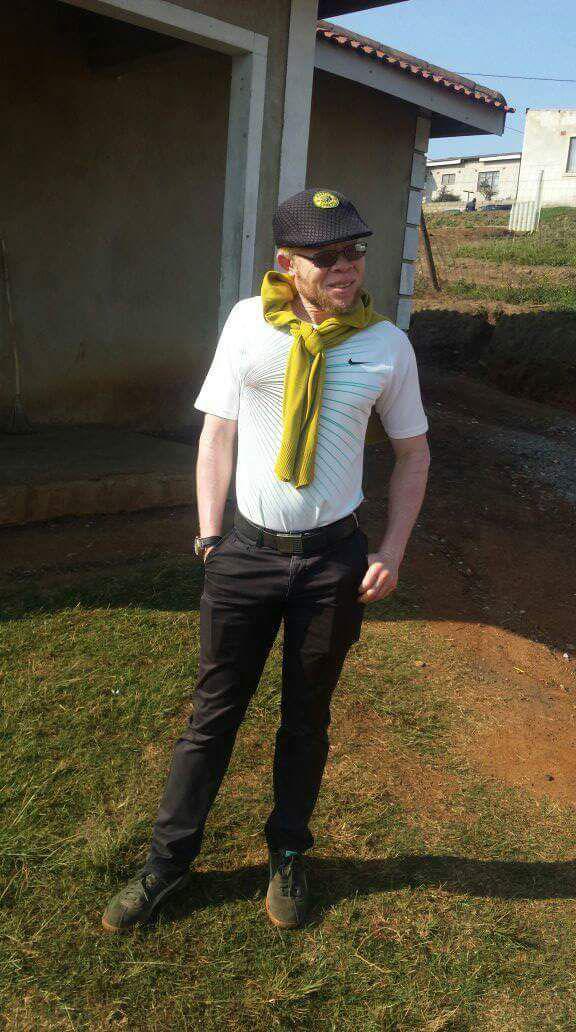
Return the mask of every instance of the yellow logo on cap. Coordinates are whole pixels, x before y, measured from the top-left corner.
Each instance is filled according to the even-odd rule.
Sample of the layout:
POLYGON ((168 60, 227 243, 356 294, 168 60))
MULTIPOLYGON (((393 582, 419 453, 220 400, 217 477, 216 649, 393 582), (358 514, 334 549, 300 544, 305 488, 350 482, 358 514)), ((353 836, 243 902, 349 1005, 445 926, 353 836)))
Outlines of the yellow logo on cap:
POLYGON ((325 209, 332 208, 339 206, 340 202, 339 198, 332 193, 327 191, 318 191, 313 197, 313 204, 317 207, 325 209))

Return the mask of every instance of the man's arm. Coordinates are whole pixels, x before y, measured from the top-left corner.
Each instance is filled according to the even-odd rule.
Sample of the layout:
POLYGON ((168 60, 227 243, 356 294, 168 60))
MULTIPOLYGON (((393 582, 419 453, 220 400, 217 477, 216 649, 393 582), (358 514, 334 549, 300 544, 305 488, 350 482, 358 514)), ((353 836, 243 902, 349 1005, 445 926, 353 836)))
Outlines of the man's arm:
POLYGON ((238 421, 206 414, 199 441, 196 476, 197 501, 200 532, 200 536, 205 537, 221 534, 226 500, 234 467, 234 449, 238 421))
POLYGON ((398 573, 410 535, 424 500, 430 462, 430 455, 426 434, 421 434, 413 437, 401 439, 391 439, 396 458, 389 489, 388 520, 386 531, 377 551, 369 555, 369 567, 360 586, 359 601, 366 603, 375 601, 393 592, 398 584, 398 573))

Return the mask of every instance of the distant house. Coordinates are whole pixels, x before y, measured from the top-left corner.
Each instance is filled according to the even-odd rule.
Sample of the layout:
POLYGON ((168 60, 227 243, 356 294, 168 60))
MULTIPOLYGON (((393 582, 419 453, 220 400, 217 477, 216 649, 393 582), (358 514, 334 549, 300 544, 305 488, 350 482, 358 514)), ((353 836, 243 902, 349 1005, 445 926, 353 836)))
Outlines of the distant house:
POLYGON ((517 191, 522 153, 503 153, 480 156, 465 156, 431 160, 427 161, 427 174, 423 200, 429 203, 447 201, 457 203, 461 206, 474 199, 479 207, 489 203, 497 203, 514 202, 517 191))
POLYGON ((524 142, 519 176, 518 201, 531 201, 537 199, 538 191, 543 206, 565 205, 576 206, 576 109, 551 110, 527 109, 524 142))

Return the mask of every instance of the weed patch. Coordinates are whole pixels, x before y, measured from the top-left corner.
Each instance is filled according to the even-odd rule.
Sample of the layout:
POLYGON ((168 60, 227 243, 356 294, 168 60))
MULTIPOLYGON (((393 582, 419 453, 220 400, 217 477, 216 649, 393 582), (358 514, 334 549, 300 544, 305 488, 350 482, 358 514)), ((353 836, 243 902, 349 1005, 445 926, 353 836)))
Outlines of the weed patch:
POLYGON ((543 306, 561 311, 576 311, 576 286, 560 285, 545 283, 515 286, 508 284, 497 285, 484 283, 475 283, 459 279, 454 282, 445 283, 442 291, 450 297, 488 301, 498 301, 515 305, 543 306))
POLYGON ((456 257, 469 257, 501 264, 528 266, 576 267, 576 219, 573 213, 566 209, 552 209, 543 213, 543 219, 538 230, 532 234, 510 234, 504 237, 483 241, 468 242, 459 245, 456 250, 456 257))
POLYGON ((570 856, 576 831, 572 810, 546 807, 518 793, 485 782, 461 758, 453 742, 467 719, 458 691, 467 671, 417 617, 408 589, 372 608, 360 641, 350 653, 333 706, 332 753, 314 823, 318 842, 310 861, 314 901, 311 923, 297 935, 278 932, 264 918, 266 867, 261 827, 271 804, 271 767, 281 681, 281 641, 275 642, 212 816, 188 895, 172 901, 156 923, 128 938, 104 936, 99 917, 109 894, 143 857, 174 739, 188 710, 196 669, 200 575, 190 562, 149 563, 135 570, 61 589, 13 596, 0 628, 0 662, 3 690, 2 740, 11 759, 2 766, 4 934, 0 948, 3 977, 0 998, 8 1031, 74 1029, 78 1032, 119 1027, 154 1032, 167 1028, 267 1032, 271 1029, 391 1030, 572 1028, 574 1010, 573 945, 576 928, 576 892, 570 856))

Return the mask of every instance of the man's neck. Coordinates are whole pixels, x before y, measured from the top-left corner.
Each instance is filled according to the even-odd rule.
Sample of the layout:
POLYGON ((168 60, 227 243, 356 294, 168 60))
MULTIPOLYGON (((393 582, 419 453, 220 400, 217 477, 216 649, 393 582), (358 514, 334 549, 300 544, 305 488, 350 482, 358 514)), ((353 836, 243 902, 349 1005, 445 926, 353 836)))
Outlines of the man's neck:
POLYGON ((291 305, 293 311, 296 316, 303 321, 309 322, 315 325, 319 325, 330 317, 330 313, 328 313, 304 298, 298 293, 296 293, 291 305))

